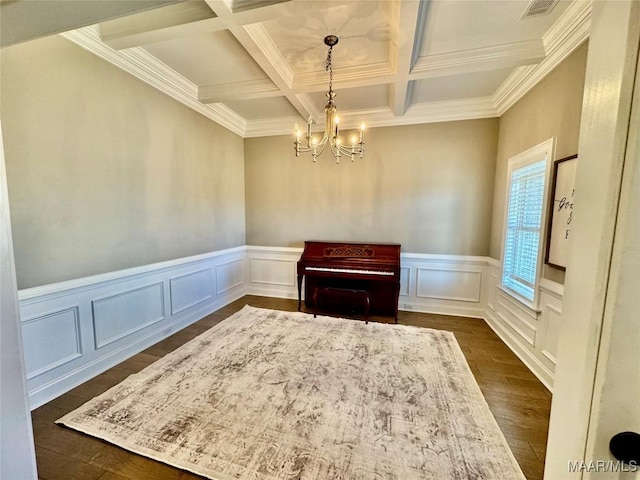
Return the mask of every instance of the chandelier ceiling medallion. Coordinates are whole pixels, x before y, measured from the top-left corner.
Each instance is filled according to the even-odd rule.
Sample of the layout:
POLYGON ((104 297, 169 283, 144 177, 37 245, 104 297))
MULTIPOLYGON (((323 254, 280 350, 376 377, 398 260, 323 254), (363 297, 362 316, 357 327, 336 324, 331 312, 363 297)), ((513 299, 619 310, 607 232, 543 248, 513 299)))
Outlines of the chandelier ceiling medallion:
POLYGON ((332 88, 333 75, 332 60, 332 50, 339 40, 337 36, 333 35, 329 35, 324 38, 324 42, 328 47, 328 52, 325 64, 325 70, 329 71, 330 77, 329 86, 329 90, 326 94, 328 101, 325 107, 325 129, 323 137, 319 140, 311 134, 311 127, 313 120, 310 115, 307 124, 307 129, 304 146, 301 142, 301 133, 296 122, 295 129, 295 138, 294 145, 296 156, 299 156, 300 152, 305 153, 311 152, 314 162, 316 162, 318 156, 322 154, 327 144, 338 164, 342 155, 350 156, 351 160, 354 161, 357 154, 362 160, 364 153, 364 135, 365 123, 360 124, 359 139, 355 134, 351 136, 351 145, 344 145, 341 140, 339 128, 339 118, 334 100, 336 93, 332 88))

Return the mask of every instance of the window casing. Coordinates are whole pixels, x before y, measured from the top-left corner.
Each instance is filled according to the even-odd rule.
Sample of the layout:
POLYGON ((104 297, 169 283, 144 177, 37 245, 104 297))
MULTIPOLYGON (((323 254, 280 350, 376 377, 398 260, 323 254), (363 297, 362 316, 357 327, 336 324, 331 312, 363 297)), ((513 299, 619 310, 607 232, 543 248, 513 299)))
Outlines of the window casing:
POLYGON ((502 272, 502 288, 530 307, 537 310, 538 298, 538 288, 542 265, 543 241, 546 219, 550 167, 554 152, 554 140, 551 139, 509 159, 507 177, 507 188, 503 237, 502 272))

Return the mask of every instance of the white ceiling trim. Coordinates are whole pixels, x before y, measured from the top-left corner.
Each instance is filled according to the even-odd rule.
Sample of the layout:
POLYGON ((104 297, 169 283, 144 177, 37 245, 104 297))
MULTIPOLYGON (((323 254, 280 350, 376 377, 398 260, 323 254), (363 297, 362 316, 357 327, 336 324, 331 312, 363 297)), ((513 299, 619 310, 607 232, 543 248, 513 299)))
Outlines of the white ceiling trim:
POLYGON ((517 68, 505 81, 492 96, 499 116, 503 114, 583 43, 589 36, 591 21, 591 1, 574 1, 543 37, 543 41, 547 55, 543 61, 536 65, 517 68))
POLYGON ((304 106, 306 110, 310 112, 310 117, 318 121, 321 115, 324 115, 324 110, 319 110, 314 102, 308 95, 304 94, 296 94, 297 100, 304 106))
MULTIPOLYGON (((182 37, 203 34, 223 30, 235 26, 249 25, 289 15, 298 10, 304 8, 304 0, 287 0, 242 11, 231 13, 233 9, 231 1, 223 0, 212 0, 209 4, 210 8, 217 16, 213 18, 194 20, 189 19, 190 2, 185 2, 182 7, 176 7, 175 13, 169 10, 158 12, 153 16, 137 17, 143 20, 126 17, 105 23, 106 28, 103 34, 103 41, 115 49, 123 49, 182 37), (228 13, 220 14, 221 9, 228 13)), ((319 5, 324 9, 330 5, 319 5)))
POLYGON ((307 108, 308 104, 300 101, 299 96, 295 94, 291 88, 293 77, 293 73, 268 34, 261 24, 252 25, 230 28, 229 30, 245 49, 252 58, 257 64, 266 74, 303 118, 307 118, 310 115, 314 116, 317 111, 311 111, 307 108))
POLYGON ((64 38, 129 73, 210 119, 242 137, 246 129, 246 120, 227 107, 219 104, 207 105, 200 103, 197 99, 197 86, 178 73, 171 69, 141 48, 137 47, 123 51, 117 51, 101 42, 96 26, 92 26, 59 34, 64 38))
MULTIPOLYGON (((343 131, 358 128, 363 119, 366 120, 367 128, 443 122, 444 121, 469 120, 496 117, 497 113, 491 97, 478 97, 469 99, 426 103, 408 108, 405 114, 401 117, 395 116, 390 108, 385 108, 340 112, 340 124, 343 131)), ((291 134, 293 143, 294 119, 263 120, 248 122, 245 138, 291 134)), ((311 131, 321 131, 325 123, 315 123, 311 131)))
POLYGON ((231 100, 241 100, 263 98, 282 96, 282 93, 272 81, 268 79, 246 81, 215 85, 202 86, 198 87, 198 101, 205 103, 216 103, 231 100))
MULTIPOLYGON (((363 66, 354 66, 344 67, 333 73, 333 86, 340 89, 360 87, 385 83, 391 83, 396 81, 396 71, 393 67, 390 62, 378 62, 363 66)), ((301 74, 295 74, 293 81, 293 90, 297 92, 315 92, 328 90, 329 77, 329 73, 325 71, 318 71, 301 74)))
POLYGON ((204 8, 198 2, 187 1, 165 8, 157 9, 141 14, 136 14, 101 23, 100 33, 103 42, 115 49, 130 48, 173 37, 181 32, 191 34, 195 31, 206 31, 219 29, 227 27, 219 19, 213 18, 210 9, 204 8), (186 25, 189 25, 190 29, 186 31, 186 25))
POLYGON ((408 99, 412 92, 412 85, 409 80, 409 74, 416 59, 419 46, 417 39, 422 37, 426 16, 426 2, 415 1, 395 2, 391 5, 390 20, 391 31, 390 36, 390 54, 391 62, 396 72, 396 80, 391 86, 389 94, 389 104, 394 115, 399 116, 405 113, 408 99))
POLYGON ((186 36, 208 33, 227 29, 228 23, 219 18, 211 18, 191 22, 179 23, 174 25, 146 30, 141 27, 139 31, 135 31, 124 33, 118 33, 112 32, 110 27, 105 24, 106 27, 102 37, 104 42, 111 47, 118 50, 126 49, 142 45, 146 45, 186 36))
MULTIPOLYGON (((275 45, 262 24, 258 24, 242 26, 235 24, 229 27, 229 31, 243 47, 253 60, 266 74, 303 118, 313 115, 315 111, 309 111, 291 89, 293 73, 282 55, 275 45)), ((233 14, 229 9, 228 4, 221 0, 205 0, 207 4, 218 17, 233 23, 233 14)))
MULTIPOLYGON (((376 127, 493 117, 500 116, 587 39, 589 34, 591 13, 591 1, 575 1, 563 14, 542 39, 547 56, 538 65, 518 67, 491 97, 427 103, 409 107, 403 116, 396 116, 390 107, 364 111, 340 112, 344 128, 355 128, 363 118, 369 126, 376 127)), ((101 42, 96 25, 65 33, 61 36, 135 76, 240 136, 249 137, 286 134, 291 132, 294 119, 248 121, 221 103, 203 104, 198 99, 198 87, 187 79, 139 47, 118 51, 101 42)), ((229 29, 269 77, 271 81, 305 119, 309 116, 321 124, 322 113, 305 92, 326 89, 326 78, 320 78, 321 72, 309 75, 294 75, 262 24, 244 26, 232 25, 229 29)), ((478 49, 472 56, 451 54, 440 58, 438 63, 428 63, 429 56, 419 59, 410 75, 433 75, 437 70, 479 68, 479 62, 504 62, 519 56, 535 54, 539 46, 526 42, 487 49, 478 49)), ((334 82, 341 88, 379 83, 382 77, 394 83, 397 73, 390 62, 381 62, 362 72, 342 71, 335 75, 334 82)), ((244 89, 246 95, 272 95, 266 79, 252 84, 248 82, 235 88, 244 89)), ((232 16, 223 0, 206 0, 216 14, 223 18, 232 16)), ((221 86, 204 86, 200 92, 213 91, 221 86)), ((226 94, 233 95, 231 86, 226 94)))
POLYGON ((248 25, 242 28, 246 33, 265 58, 277 73, 279 77, 283 79, 288 89, 292 89, 294 73, 288 64, 286 60, 262 24, 258 24, 248 25))
POLYGON ((416 63, 410 75, 411 80, 423 79, 448 75, 456 75, 474 72, 500 69, 522 65, 537 63, 544 59, 546 54, 543 42, 539 39, 523 42, 516 42, 508 44, 474 49, 466 51, 420 57, 416 63))

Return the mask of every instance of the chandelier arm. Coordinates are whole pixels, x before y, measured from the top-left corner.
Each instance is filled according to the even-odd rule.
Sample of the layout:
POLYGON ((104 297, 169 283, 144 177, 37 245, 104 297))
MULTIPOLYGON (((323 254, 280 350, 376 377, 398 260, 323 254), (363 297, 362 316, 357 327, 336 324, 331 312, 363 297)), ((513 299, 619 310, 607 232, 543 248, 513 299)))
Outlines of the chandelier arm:
POLYGON ((355 154, 359 154, 360 152, 360 146, 358 145, 355 147, 348 146, 342 145, 337 145, 337 148, 340 150, 341 154, 348 155, 355 154))

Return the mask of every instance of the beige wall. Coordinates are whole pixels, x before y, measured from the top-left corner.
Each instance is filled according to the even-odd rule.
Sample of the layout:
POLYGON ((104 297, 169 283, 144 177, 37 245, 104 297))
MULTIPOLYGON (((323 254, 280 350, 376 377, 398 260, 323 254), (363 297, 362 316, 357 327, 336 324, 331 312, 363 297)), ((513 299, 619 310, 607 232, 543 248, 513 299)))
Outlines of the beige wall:
MULTIPOLYGON (((585 44, 500 118, 372 129, 367 132, 366 157, 353 163, 344 157, 339 166, 327 152, 314 164, 307 156, 295 157, 290 136, 242 139, 127 74, 66 41, 55 37, 3 49, 0 98, 19 287, 23 288, 241 245, 301 246, 306 239, 400 242, 404 252, 500 256, 506 165, 508 158, 554 135, 557 139, 557 159, 576 153, 586 57, 585 44)), ((545 277, 563 282, 560 271, 546 267, 545 277)))
POLYGON ((498 122, 497 118, 444 123, 370 129, 367 133, 365 158, 354 163, 344 157, 338 166, 328 151, 314 164, 308 155, 296 158, 293 149, 293 136, 245 139, 246 216, 247 243, 251 245, 301 246, 306 239, 327 240, 400 242, 405 252, 442 254, 485 255, 489 254, 489 245, 498 122))
MULTIPOLYGON (((586 64, 587 43, 579 48, 511 108, 500 118, 493 215, 490 256, 497 259, 501 259, 501 248, 506 188, 507 159, 552 137, 556 137, 556 160, 578 153, 578 142, 586 64)), ((542 275, 552 280, 564 283, 564 272, 546 265, 542 275)))
POLYGON ((23 288, 197 254, 245 244, 244 177, 244 145, 242 139, 124 72, 61 38, 53 37, 2 49, 1 108, 18 284, 23 288))

